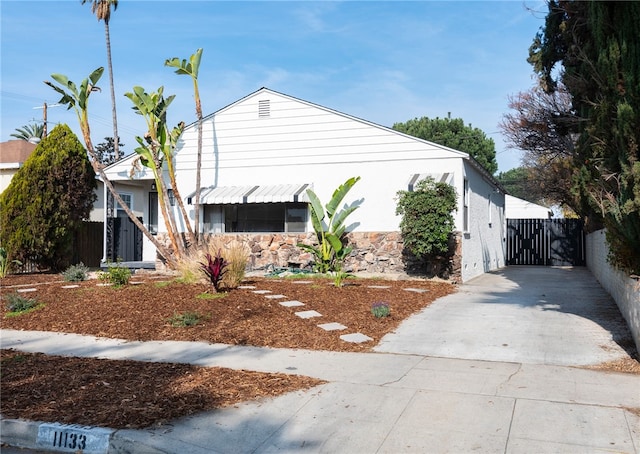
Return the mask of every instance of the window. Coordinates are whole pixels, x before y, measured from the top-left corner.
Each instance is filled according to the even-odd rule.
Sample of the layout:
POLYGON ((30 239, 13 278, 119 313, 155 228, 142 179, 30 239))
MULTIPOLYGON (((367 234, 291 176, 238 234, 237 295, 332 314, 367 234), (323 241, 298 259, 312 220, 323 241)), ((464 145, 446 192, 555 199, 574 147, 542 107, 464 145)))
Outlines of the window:
POLYGON ((216 231, 213 213, 220 209, 224 220, 224 232, 305 232, 308 214, 308 208, 306 203, 288 203, 265 203, 214 205, 205 207, 205 219, 210 219, 208 229, 216 231), (209 218, 207 213, 212 213, 209 218))
POLYGON ((158 225, 158 192, 149 192, 149 202, 148 213, 149 219, 148 226, 150 233, 157 233, 158 225))
POLYGON ((469 183, 467 179, 464 179, 463 188, 463 232, 469 232, 469 183))
MULTIPOLYGON (((130 193, 118 193, 118 194, 122 200, 129 209, 132 209, 133 203, 133 195, 130 193)), ((116 215, 118 217, 126 217, 127 215, 120 203, 118 202, 117 206, 116 215)))

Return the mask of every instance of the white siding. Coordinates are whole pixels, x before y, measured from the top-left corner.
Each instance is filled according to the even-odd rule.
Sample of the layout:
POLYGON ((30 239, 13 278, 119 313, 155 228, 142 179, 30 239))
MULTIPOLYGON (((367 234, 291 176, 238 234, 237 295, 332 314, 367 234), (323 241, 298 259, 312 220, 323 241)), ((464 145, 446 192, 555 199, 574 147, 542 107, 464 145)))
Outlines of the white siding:
POLYGON ((540 205, 535 204, 519 198, 508 195, 506 195, 506 199, 505 214, 508 219, 549 219, 551 216, 551 209, 540 205))
MULTIPOLYGON (((412 138, 375 125, 272 92, 266 91, 250 96, 207 119, 204 124, 203 145, 202 186, 220 186, 294 184, 309 183, 323 202, 327 202, 335 188, 351 176, 362 177, 345 200, 349 202, 363 198, 365 203, 348 219, 357 224, 358 231, 396 231, 399 227, 399 217, 395 215, 397 190, 406 190, 409 178, 416 173, 428 173, 461 172, 462 153, 412 138), (270 118, 260 118, 258 114, 259 101, 270 101, 270 118)), ((197 131, 195 126, 185 131, 178 153, 178 184, 184 196, 195 189, 195 174, 197 131)))

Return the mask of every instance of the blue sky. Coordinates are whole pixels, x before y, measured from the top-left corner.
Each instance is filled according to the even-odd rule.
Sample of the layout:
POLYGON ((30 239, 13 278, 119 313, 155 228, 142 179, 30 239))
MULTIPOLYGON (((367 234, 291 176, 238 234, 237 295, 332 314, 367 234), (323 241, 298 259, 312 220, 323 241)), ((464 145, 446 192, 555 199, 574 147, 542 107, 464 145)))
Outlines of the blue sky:
MULTIPOLYGON (((191 80, 185 76, 178 76, 163 64, 166 58, 187 58, 199 48, 204 48, 199 78, 204 115, 210 114, 264 86, 268 88, 386 126, 421 116, 461 118, 494 138, 500 172, 520 165, 520 153, 506 148, 497 125, 508 110, 508 96, 530 89, 534 83, 531 66, 526 62, 529 46, 544 20, 546 5, 539 0, 487 1, 300 1, 165 1, 121 0, 110 22, 119 132, 127 154, 135 149, 135 136, 144 134, 144 119, 134 114, 124 93, 139 85, 150 91, 164 85, 166 94, 177 95, 169 111, 169 124, 195 121, 191 80)), ((78 82, 100 66, 106 66, 104 26, 80 0, 37 1, 25 0, 0 0, 1 55, 1 141, 11 140, 15 129, 42 118, 42 103, 54 104, 60 97, 42 82, 59 72, 78 82)), ((92 95, 89 112, 94 145, 112 135, 107 71, 99 84, 104 91, 92 95)), ((75 115, 64 107, 48 108, 49 129, 58 123, 66 123, 80 136, 75 115)))

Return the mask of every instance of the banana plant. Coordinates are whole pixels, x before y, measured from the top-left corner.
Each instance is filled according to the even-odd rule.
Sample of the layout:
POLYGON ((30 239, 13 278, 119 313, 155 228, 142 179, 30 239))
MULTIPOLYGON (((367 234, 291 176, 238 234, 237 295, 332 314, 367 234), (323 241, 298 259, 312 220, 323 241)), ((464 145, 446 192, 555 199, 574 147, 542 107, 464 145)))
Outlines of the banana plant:
MULTIPOLYGON (((199 220, 201 181, 202 143, 203 128, 202 123, 203 117, 198 82, 198 75, 203 48, 199 48, 195 53, 191 55, 188 61, 184 59, 175 58, 165 60, 165 66, 176 68, 175 73, 179 75, 186 75, 191 77, 193 82, 195 106, 197 121, 197 153, 196 176, 196 181, 194 205, 194 214, 196 225, 199 225, 199 220)), ((198 243, 200 241, 199 228, 196 228, 195 236, 198 243)))
POLYGON ((169 200, 168 189, 162 176, 163 166, 166 166, 172 189, 185 225, 190 242, 194 245, 195 239, 189 218, 177 185, 174 158, 176 146, 184 128, 183 122, 169 131, 166 118, 168 108, 176 95, 164 97, 162 85, 156 92, 148 93, 141 86, 134 86, 132 92, 125 93, 126 97, 130 99, 134 106, 133 110, 144 118, 147 126, 147 132, 143 138, 138 136, 136 139, 140 146, 135 149, 140 163, 152 171, 156 184, 162 195, 159 199, 161 211, 166 223, 168 235, 175 250, 180 254, 185 253, 185 246, 179 238, 178 225, 173 214, 173 210, 169 208, 169 200))
POLYGON ((45 81, 43 82, 62 96, 58 103, 67 105, 68 110, 73 109, 76 113, 87 151, 89 153, 94 170, 100 175, 104 184, 132 221, 150 241, 156 248, 158 253, 164 257, 170 267, 175 268, 177 263, 168 250, 139 220, 132 211, 122 199, 105 173, 102 165, 92 144, 88 114, 88 104, 91 93, 101 90, 96 86, 104 71, 104 67, 99 67, 90 74, 88 78, 82 80, 79 87, 65 75, 59 74, 50 75, 55 82, 45 81))
POLYGON ((340 208, 342 201, 354 185, 360 180, 360 176, 349 178, 335 190, 329 202, 324 207, 313 190, 307 189, 307 195, 310 201, 311 209, 311 219, 313 227, 318 239, 318 246, 308 245, 299 242, 298 246, 312 253, 316 258, 315 270, 322 273, 331 272, 342 274, 342 264, 353 248, 345 246, 343 237, 346 230, 345 219, 362 204, 362 199, 340 208))

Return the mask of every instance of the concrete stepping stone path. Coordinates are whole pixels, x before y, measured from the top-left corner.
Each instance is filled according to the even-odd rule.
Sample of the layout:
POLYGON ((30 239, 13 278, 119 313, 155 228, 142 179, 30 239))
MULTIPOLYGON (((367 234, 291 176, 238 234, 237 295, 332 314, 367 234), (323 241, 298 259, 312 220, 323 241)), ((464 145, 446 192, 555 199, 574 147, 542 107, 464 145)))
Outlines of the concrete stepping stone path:
POLYGON ((295 315, 299 317, 304 319, 316 317, 320 317, 323 315, 318 312, 314 310, 308 310, 310 311, 306 311, 296 312, 295 315))
POLYGON ((426 293, 430 291, 426 289, 414 288, 404 288, 405 291, 408 291, 418 293, 426 293))
POLYGON ((65 285, 61 286, 61 288, 66 289, 78 288, 80 286, 76 284, 72 284, 70 285, 65 285))
POLYGON ((326 331, 331 331, 342 330, 347 329, 347 327, 341 324, 336 322, 332 322, 332 323, 321 324, 317 326, 326 331))
POLYGON ((291 307, 304 306, 305 304, 299 301, 295 300, 289 300, 291 301, 287 301, 279 302, 279 304, 285 307, 291 307))
POLYGON ((342 335, 339 338, 347 342, 356 343, 360 343, 367 342, 373 340, 373 339, 363 334, 359 333, 354 333, 350 334, 342 335))
POLYGON ((270 299, 279 299, 286 298, 286 296, 281 294, 277 294, 273 295, 265 295, 265 298, 270 299))
POLYGON ((22 289, 17 289, 16 291, 19 293, 26 293, 38 291, 37 290, 36 288, 24 288, 22 289))
POLYGON ((260 294, 265 294, 272 293, 272 291, 268 290, 254 290, 253 293, 260 294))
POLYGON ((257 286, 249 285, 242 285, 237 287, 239 288, 237 289, 255 289, 256 287, 257 286))

